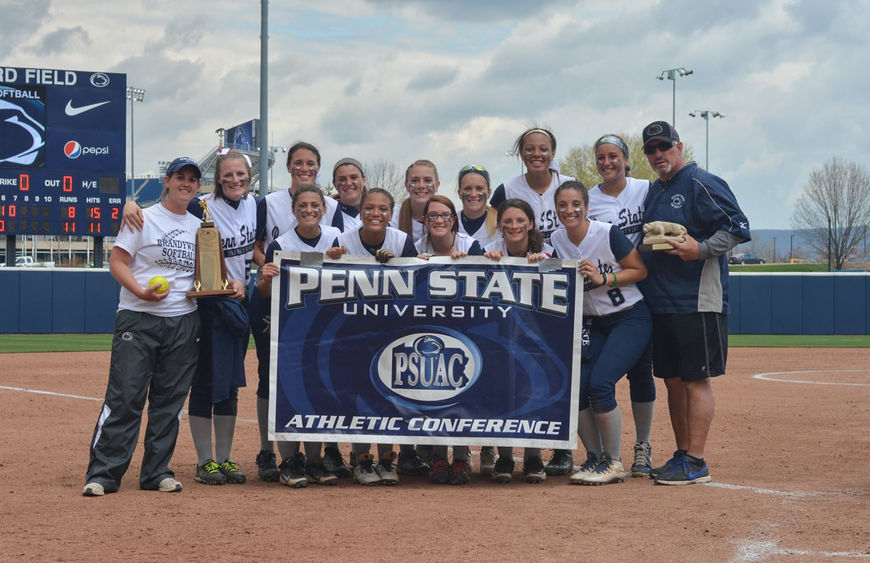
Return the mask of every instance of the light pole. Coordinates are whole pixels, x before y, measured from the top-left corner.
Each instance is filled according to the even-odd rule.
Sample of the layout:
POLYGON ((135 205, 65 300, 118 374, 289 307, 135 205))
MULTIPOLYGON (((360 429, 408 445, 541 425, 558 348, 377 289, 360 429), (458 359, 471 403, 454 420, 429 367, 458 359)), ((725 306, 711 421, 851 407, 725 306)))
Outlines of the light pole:
POLYGON ((131 101, 130 109, 131 141, 131 194, 135 200, 135 176, 134 167, 135 169, 134 159, 135 155, 134 150, 134 102, 143 102, 145 93, 145 90, 141 88, 127 87, 126 92, 126 99, 131 101))
POLYGON ((773 240, 773 258, 772 262, 775 263, 776 263, 776 238, 774 235, 773 240))
POLYGON ((676 78, 679 76, 687 76, 693 74, 693 70, 682 67, 677 68, 668 69, 661 72, 657 79, 662 80, 666 79, 673 81, 672 110, 672 121, 671 125, 675 128, 675 94, 676 78))
POLYGON ((706 138, 706 143, 705 147, 706 155, 706 162, 705 167, 708 172, 709 170, 709 122, 710 118, 725 118, 724 114, 716 111, 708 110, 696 110, 689 113, 689 116, 694 117, 700 117, 705 120, 706 138))
POLYGON ((789 258, 789 262, 792 263, 793 259, 793 239, 795 235, 794 234, 790 234, 790 245, 789 258))

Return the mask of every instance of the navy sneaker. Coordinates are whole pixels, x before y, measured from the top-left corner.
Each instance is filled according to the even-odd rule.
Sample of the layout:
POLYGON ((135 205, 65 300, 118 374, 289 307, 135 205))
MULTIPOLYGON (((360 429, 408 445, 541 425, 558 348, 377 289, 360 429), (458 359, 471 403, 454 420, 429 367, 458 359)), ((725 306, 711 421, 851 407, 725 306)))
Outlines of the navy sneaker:
POLYGON ((277 482, 279 479, 279 472, 277 466, 275 453, 273 451, 265 450, 261 450, 256 457, 256 461, 258 476, 261 480, 268 482, 277 482))
POLYGON ((558 476, 565 475, 573 470, 574 465, 573 452, 569 450, 559 449, 555 450, 551 459, 546 465, 544 469, 546 474, 552 476, 558 476))
POLYGON ((410 450, 408 453, 399 451, 398 460, 396 469, 399 474, 410 476, 425 476, 429 474, 431 469, 427 463, 420 459, 414 450, 410 450))
POLYGON ((662 485, 681 485, 710 482, 710 478, 708 466, 703 458, 699 459, 686 454, 681 457, 679 461, 670 468, 662 471, 655 476, 655 484, 662 485))
POLYGON ((531 455, 524 458, 523 472, 524 480, 528 483, 542 483, 546 478, 546 473, 544 469, 544 464, 539 456, 531 455))
POLYGON ((327 470, 339 478, 352 476, 352 471, 344 461, 341 453, 337 448, 331 447, 325 447, 324 450, 323 461, 327 470))
POLYGON ((494 482, 503 484, 511 482, 512 474, 515 468, 515 463, 511 457, 505 457, 499 456, 496 462, 495 462, 491 477, 494 482))
POLYGON ((649 473, 650 478, 654 478, 660 473, 666 470, 669 470, 682 459, 682 457, 686 455, 686 450, 678 449, 674 453, 671 459, 670 459, 662 466, 651 469, 649 473))

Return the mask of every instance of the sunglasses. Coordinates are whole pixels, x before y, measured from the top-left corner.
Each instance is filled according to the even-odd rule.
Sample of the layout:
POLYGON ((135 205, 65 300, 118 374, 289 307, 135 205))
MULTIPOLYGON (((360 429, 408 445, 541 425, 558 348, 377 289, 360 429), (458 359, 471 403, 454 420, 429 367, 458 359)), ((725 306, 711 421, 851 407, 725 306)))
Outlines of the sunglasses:
POLYGON ((461 168, 460 173, 469 172, 481 172, 486 173, 487 171, 485 168, 479 165, 468 165, 461 168))
POLYGON ((653 155, 657 150, 661 152, 666 152, 671 149, 675 144, 671 142, 666 142, 662 141, 657 144, 649 144, 644 146, 643 149, 644 154, 649 155, 653 155))

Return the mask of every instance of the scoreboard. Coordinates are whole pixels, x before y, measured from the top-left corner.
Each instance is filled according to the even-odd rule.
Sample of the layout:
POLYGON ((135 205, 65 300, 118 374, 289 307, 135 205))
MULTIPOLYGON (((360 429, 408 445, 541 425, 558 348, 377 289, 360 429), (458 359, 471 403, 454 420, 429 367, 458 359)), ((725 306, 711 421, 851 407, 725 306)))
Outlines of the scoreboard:
POLYGON ((126 74, 8 67, 0 67, 0 235, 49 235, 114 236, 118 233, 125 196, 126 126, 126 74))

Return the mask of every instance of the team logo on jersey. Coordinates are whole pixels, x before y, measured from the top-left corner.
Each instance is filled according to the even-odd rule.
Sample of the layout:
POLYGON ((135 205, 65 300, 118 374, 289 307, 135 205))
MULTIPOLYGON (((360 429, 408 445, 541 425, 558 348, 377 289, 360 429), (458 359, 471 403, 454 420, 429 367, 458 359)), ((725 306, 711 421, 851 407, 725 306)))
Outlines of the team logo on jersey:
POLYGON ((436 329, 430 331, 411 333, 392 341, 376 354, 371 363, 372 378, 383 393, 388 396, 394 394, 416 402, 431 403, 453 398, 469 389, 478 379, 482 369, 481 355, 472 341, 452 330, 449 335, 443 328, 436 329))
POLYGON ((110 81, 109 77, 104 73, 93 73, 90 77, 90 83, 94 86, 99 88, 103 88, 109 85, 110 81))
POLYGON ((80 144, 76 141, 72 140, 65 143, 64 148, 64 153, 67 158, 73 159, 77 159, 82 153, 82 148, 80 144))
POLYGON ((678 209, 682 208, 685 202, 685 197, 681 194, 676 194, 671 197, 670 202, 671 208, 678 209))

